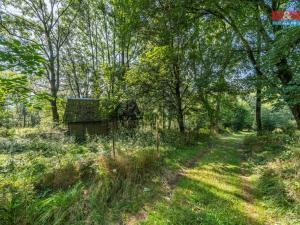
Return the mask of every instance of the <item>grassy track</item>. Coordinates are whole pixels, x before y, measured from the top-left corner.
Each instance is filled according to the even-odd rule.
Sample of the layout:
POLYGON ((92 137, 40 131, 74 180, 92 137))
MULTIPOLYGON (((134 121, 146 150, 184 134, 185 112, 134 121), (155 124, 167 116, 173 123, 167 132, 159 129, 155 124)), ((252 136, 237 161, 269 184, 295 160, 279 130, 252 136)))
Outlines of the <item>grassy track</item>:
POLYGON ((185 169, 183 176, 174 190, 172 197, 159 202, 149 211, 147 218, 142 224, 153 225, 157 224, 160 225, 190 225, 194 224, 197 225, 201 224, 206 225, 236 225, 251 225, 265 224, 268 219, 264 209, 256 204, 251 192, 252 187, 250 182, 243 167, 242 157, 243 153, 241 147, 244 134, 237 134, 220 138, 215 144, 209 153, 204 156, 194 167, 185 169))

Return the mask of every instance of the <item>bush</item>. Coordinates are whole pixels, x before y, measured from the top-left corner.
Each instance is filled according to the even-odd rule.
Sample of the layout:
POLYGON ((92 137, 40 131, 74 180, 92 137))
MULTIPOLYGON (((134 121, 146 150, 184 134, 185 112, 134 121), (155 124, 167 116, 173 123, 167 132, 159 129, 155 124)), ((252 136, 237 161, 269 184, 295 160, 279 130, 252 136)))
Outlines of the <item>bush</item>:
POLYGON ((0 137, 5 137, 5 138, 9 137, 13 137, 15 134, 15 129, 1 128, 0 129, 0 137))
POLYGON ((240 100, 231 108, 227 110, 225 114, 223 115, 224 121, 223 123, 225 128, 230 128, 235 131, 240 131, 244 129, 248 129, 248 130, 252 128, 253 121, 253 117, 250 106, 244 101, 240 100))
POLYGON ((74 164, 70 163, 69 163, 63 167, 61 167, 50 172, 43 174, 39 182, 35 185, 36 189, 41 190, 52 190, 54 191, 67 189, 68 188, 79 180, 79 168, 76 168, 74 164))
POLYGON ((263 129, 267 131, 273 131, 276 129, 280 129, 284 131, 285 132, 289 132, 295 130, 296 126, 296 124, 292 115, 289 109, 285 107, 285 108, 278 110, 276 110, 266 106, 265 105, 262 109, 262 119, 263 129))
POLYGON ((291 145, 299 142, 299 135, 291 135, 280 133, 266 133, 261 136, 257 136, 253 135, 247 136, 244 140, 244 145, 249 149, 252 151, 263 151, 267 149, 276 149, 280 148, 281 149, 287 146, 287 145, 291 145))
MULTIPOLYGON (((160 136, 161 142, 162 144, 171 145, 177 148, 181 148, 185 146, 190 146, 195 144, 199 141, 201 136, 199 132, 193 131, 191 131, 183 133, 183 134, 177 131, 173 130, 164 130, 160 132, 160 136)), ((205 136, 206 138, 206 134, 204 132, 202 135, 203 138, 205 136)), ((210 135, 208 134, 207 134, 208 136, 210 135)))

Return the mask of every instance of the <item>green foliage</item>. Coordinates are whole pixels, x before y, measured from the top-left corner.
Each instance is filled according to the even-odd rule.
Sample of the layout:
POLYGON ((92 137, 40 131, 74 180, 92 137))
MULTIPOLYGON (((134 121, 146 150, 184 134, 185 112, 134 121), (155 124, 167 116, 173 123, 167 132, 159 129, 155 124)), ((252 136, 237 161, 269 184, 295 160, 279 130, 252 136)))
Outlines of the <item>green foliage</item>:
MULTIPOLYGON (((206 135, 202 133, 202 134, 199 133, 195 131, 187 132, 186 132, 183 134, 173 130, 165 130, 161 132, 161 136, 160 136, 162 143, 170 145, 172 145, 177 148, 182 148, 186 146, 191 146, 197 144, 197 143, 200 139, 200 137, 205 137, 206 139, 206 135)), ((204 140, 207 141, 207 139, 204 140)))
POLYGON ((28 85, 28 81, 26 76, 17 74, 12 72, 0 72, 0 101, 1 105, 3 105, 7 104, 9 100, 12 101, 16 103, 20 102, 24 102, 29 92, 28 85))
POLYGON ((262 119, 263 129, 267 131, 273 131, 277 129, 287 132, 292 132, 296 127, 295 120, 294 122, 293 117, 289 109, 285 108, 281 109, 276 109, 272 110, 271 108, 267 107, 263 107, 262 112, 262 119))
POLYGON ((33 44, 27 44, 18 40, 10 38, 0 38, 0 49, 1 47, 0 56, 0 71, 17 71, 23 74, 33 75, 37 75, 39 76, 44 73, 42 65, 45 61, 41 55, 37 53, 40 49, 40 46, 33 44))
POLYGON ((249 162, 256 177, 255 182, 255 193, 260 202, 263 202, 273 215, 280 215, 281 218, 280 223, 285 224, 291 224, 299 222, 300 187, 299 182, 299 167, 300 163, 299 150, 299 135, 298 133, 290 135, 284 134, 274 134, 269 133, 259 137, 251 136, 246 137, 244 142, 249 158, 249 162))
MULTIPOLYGON (((294 175, 299 176, 297 152, 289 149, 291 144, 296 144, 294 115, 299 127, 300 104, 299 27, 285 28, 272 26, 268 17, 272 8, 266 1, 250 1, 238 0, 233 4, 227 0, 212 1, 182 0, 151 1, 147 0, 101 0, 71 1, 65 0, 45 1, 4 0, 0 7, 0 189, 4 193, 0 200, 0 208, 5 224, 113 224, 125 219, 121 215, 138 211, 144 201, 153 197, 162 181, 161 176, 164 167, 181 168, 182 162, 196 155, 199 140, 212 143, 211 135, 221 131, 231 134, 231 130, 240 131, 254 128, 255 103, 242 100, 261 87, 263 106, 262 121, 264 130, 274 132, 260 137, 249 137, 245 141, 248 153, 254 157, 250 163, 263 170, 258 173, 257 189, 261 198, 273 201, 276 207, 289 208, 299 201, 297 182, 294 175), (95 98, 101 101, 99 116, 109 117, 120 103, 128 99, 134 99, 143 113, 142 124, 144 131, 120 129, 113 134, 116 142, 112 142, 112 134, 102 137, 87 137, 87 142, 80 145, 64 134, 65 130, 49 130, 41 127, 49 127, 52 122, 57 125, 65 108, 68 95, 78 98, 95 98), (268 103, 279 106, 286 105, 293 110, 293 116, 287 108, 272 110, 268 103), (39 125, 36 129, 15 129, 21 126, 34 126, 39 125), (117 157, 112 157, 113 146, 117 157), (294 162, 289 156, 296 157, 294 162)), ((192 179, 183 183, 182 189, 188 192, 186 198, 175 200, 175 208, 165 206, 163 216, 170 220, 162 223, 189 224, 248 223, 248 218, 240 215, 240 200, 235 195, 239 195, 229 183, 241 183, 235 175, 240 164, 236 141, 240 138, 230 134, 222 144, 231 148, 228 152, 220 143, 216 152, 211 153, 199 170, 210 173, 207 178, 197 174, 195 179, 206 179, 201 185, 192 179), (218 194, 219 182, 230 191, 221 190, 218 194), (179 207, 187 202, 194 208, 189 205, 182 211, 179 207), (237 209, 227 207, 237 202, 237 209), (223 182, 227 173, 230 181, 223 182)), ((287 5, 282 1, 277 1, 272 7, 281 8, 287 5)))
POLYGON ((224 122, 223 122, 225 127, 229 127, 232 129, 236 131, 240 131, 244 129, 250 129, 252 128, 253 120, 253 113, 252 115, 251 109, 247 102, 238 99, 236 104, 233 104, 233 108, 228 109, 225 109, 223 118, 224 122))
POLYGON ((145 201, 149 201, 157 191, 161 182, 158 178, 166 166, 176 168, 191 157, 198 151, 196 147, 181 150, 184 146, 192 141, 174 131, 169 135, 161 134, 161 145, 158 153, 155 144, 155 135, 151 132, 132 132, 125 130, 116 135, 116 147, 117 155, 114 159, 111 152, 112 147, 111 138, 99 138, 89 139, 87 143, 79 145, 69 138, 63 138, 63 133, 56 129, 50 130, 42 128, 25 128, 27 129, 3 130, 0 140, 0 189, 2 194, 0 200, 0 213, 4 225, 9 225, 26 223, 33 224, 91 224, 95 223, 104 224, 125 219, 121 215, 138 211, 145 201), (172 146, 175 138, 181 148, 177 149, 172 146))

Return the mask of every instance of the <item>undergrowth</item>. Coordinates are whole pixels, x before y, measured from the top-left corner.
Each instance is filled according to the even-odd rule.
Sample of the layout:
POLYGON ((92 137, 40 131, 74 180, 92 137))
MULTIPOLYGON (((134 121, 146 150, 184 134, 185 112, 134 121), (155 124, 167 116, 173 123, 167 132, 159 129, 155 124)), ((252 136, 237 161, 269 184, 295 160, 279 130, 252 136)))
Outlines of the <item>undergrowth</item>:
POLYGON ((127 214, 137 212, 146 201, 150 201, 159 190, 160 178, 165 166, 174 167, 182 160, 188 160, 191 154, 197 152, 196 148, 188 148, 191 150, 179 149, 196 144, 199 137, 199 134, 189 134, 191 138, 181 135, 174 131, 160 132, 160 144, 157 150, 155 133, 142 131, 136 132, 122 131, 117 134, 115 146, 116 156, 112 155, 112 137, 87 138, 87 143, 79 144, 71 138, 64 135, 63 131, 37 128, 31 129, 1 130, 0 145, 0 217, 1 225, 28 224, 32 225, 55 224, 110 224, 114 222, 124 220, 127 214))
POLYGON ((268 208, 274 219, 279 224, 296 224, 300 223, 300 143, 300 137, 299 133, 292 134, 279 134, 273 133, 271 134, 267 134, 257 137, 253 135, 245 138, 244 142, 250 161, 250 167, 255 178, 254 181, 256 187, 255 194, 261 204, 268 208))

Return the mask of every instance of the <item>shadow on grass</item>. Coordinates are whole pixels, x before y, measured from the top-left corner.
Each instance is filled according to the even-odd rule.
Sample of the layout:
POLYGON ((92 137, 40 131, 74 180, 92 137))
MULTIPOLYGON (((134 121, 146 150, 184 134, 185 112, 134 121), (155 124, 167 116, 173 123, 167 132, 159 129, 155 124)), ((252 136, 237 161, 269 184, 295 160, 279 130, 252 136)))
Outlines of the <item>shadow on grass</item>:
POLYGON ((155 224, 186 225, 201 225, 199 224, 208 225, 256 225, 260 225, 261 223, 250 217, 239 210, 238 208, 234 207, 234 202, 239 201, 238 198, 242 199, 243 198, 236 193, 228 192, 214 186, 188 178, 184 178, 175 194, 174 199, 170 202, 166 202, 159 204, 157 210, 153 213, 152 218, 144 224, 152 224, 155 220, 155 224))
POLYGON ((273 205, 277 207, 287 208, 293 206, 294 201, 288 194, 283 183, 283 181, 273 169, 269 169, 265 171, 264 172, 257 181, 255 185, 256 193, 256 197, 260 199, 267 199, 272 200, 273 205))
POLYGON ((141 224, 176 225, 250 225, 258 225, 263 224, 250 215, 245 213, 242 207, 246 200, 241 192, 240 168, 240 153, 237 151, 238 145, 241 141, 242 135, 237 135, 221 138, 212 149, 211 153, 198 163, 198 168, 188 170, 183 178, 179 183, 176 189, 173 197, 171 201, 164 201, 157 204, 155 210, 151 212, 147 221, 141 224))

